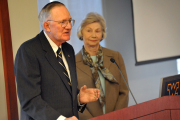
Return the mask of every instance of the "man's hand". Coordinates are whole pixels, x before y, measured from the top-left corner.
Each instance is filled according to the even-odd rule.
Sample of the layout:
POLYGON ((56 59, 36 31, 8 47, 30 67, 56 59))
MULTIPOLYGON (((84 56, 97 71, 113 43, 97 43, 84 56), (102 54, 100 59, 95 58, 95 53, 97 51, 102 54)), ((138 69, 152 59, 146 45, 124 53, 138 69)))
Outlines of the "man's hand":
POLYGON ((73 117, 67 118, 64 120, 78 120, 75 116, 71 116, 73 117))
POLYGON ((91 88, 87 89, 87 86, 85 85, 82 87, 81 88, 79 94, 79 100, 80 104, 82 104, 95 101, 98 100, 100 94, 100 90, 99 89, 91 88))

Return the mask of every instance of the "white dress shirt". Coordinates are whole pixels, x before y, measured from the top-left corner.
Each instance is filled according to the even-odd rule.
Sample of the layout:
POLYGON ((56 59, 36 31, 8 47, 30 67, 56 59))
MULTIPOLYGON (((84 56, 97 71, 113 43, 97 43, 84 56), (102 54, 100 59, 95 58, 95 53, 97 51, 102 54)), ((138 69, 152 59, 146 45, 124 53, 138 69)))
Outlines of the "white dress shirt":
MULTIPOLYGON (((62 48, 62 46, 57 46, 48 36, 45 32, 44 33, 52 48, 57 58, 57 51, 59 47, 62 48)), ((67 63, 66 59, 63 53, 63 50, 62 53, 62 59, 67 70, 70 80, 71 83, 71 78, 68 64, 67 63)), ((62 115, 60 115, 57 120, 64 120, 67 118, 62 115)))

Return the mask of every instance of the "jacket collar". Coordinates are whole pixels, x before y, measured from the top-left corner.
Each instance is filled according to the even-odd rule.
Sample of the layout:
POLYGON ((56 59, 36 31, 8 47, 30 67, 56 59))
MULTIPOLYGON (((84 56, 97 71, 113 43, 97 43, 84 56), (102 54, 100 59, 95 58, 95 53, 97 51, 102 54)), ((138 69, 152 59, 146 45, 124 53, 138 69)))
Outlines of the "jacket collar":
MULTIPOLYGON (((84 65, 82 56, 82 52, 81 51, 83 50, 81 50, 77 53, 76 58, 76 64, 81 64, 78 66, 82 66, 84 67, 78 67, 77 65, 77 68, 81 70, 88 75, 92 77, 91 70, 90 71, 89 66, 85 65, 84 65)), ((110 58, 114 57, 113 56, 110 51, 106 48, 102 47, 103 55, 103 64, 107 66, 104 66, 109 69, 109 68, 112 63, 110 60, 110 58)))

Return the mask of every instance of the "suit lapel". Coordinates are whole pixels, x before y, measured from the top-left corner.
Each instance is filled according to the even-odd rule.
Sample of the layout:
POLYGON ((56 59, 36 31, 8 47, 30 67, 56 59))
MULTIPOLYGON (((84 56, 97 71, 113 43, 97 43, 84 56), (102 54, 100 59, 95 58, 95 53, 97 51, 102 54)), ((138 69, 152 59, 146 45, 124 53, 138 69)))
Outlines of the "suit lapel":
POLYGON ((105 65, 105 67, 109 69, 112 63, 110 60, 113 56, 112 55, 109 51, 103 48, 102 47, 103 51, 103 65, 105 65))
MULTIPOLYGON (((105 91, 106 97, 106 111, 107 113, 114 110, 116 103, 117 99, 112 99, 113 98, 112 96, 116 96, 115 94, 115 92, 116 94, 119 89, 119 85, 114 83, 110 83, 109 81, 105 80, 105 84, 106 92, 105 91), (111 98, 110 97, 111 95, 111 98)), ((103 63, 107 69, 109 69, 112 74, 113 74, 110 69, 111 69, 111 68, 114 63, 113 63, 109 60, 113 57, 112 52, 104 48, 103 49, 103 58, 104 56, 103 61, 103 63)), ((113 76, 115 77, 114 74, 113 76)))
POLYGON ((45 56, 49 63, 54 69, 57 73, 65 85, 71 95, 71 90, 69 85, 68 84, 66 76, 64 76, 64 74, 60 71, 63 71, 58 62, 55 55, 54 51, 53 51, 51 46, 50 45, 43 32, 43 30, 40 34, 40 39, 42 46, 43 50, 47 52, 46 53, 45 56))
POLYGON ((89 67, 89 66, 84 64, 83 61, 82 57, 83 58, 81 51, 79 51, 79 52, 76 56, 76 63, 80 65, 77 66, 78 68, 79 69, 84 73, 92 78, 91 68, 90 70, 89 67), (78 67, 79 66, 81 67, 78 67))

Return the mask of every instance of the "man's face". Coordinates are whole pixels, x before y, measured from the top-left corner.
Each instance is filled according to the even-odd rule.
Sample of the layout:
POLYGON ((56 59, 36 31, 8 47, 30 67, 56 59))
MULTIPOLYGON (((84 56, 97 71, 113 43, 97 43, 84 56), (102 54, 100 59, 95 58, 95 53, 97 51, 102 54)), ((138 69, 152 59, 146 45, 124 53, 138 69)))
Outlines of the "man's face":
POLYGON ((66 27, 62 27, 60 22, 68 20, 71 20, 72 19, 69 12, 65 6, 60 6, 62 7, 56 6, 58 7, 54 7, 51 11, 51 14, 47 20, 53 20, 51 21, 47 21, 49 26, 48 25, 47 33, 50 38, 54 43, 58 45, 58 46, 67 41, 71 39, 70 38, 72 26, 68 21, 68 23, 66 27), (61 21, 59 22, 53 22, 55 21, 61 21))

